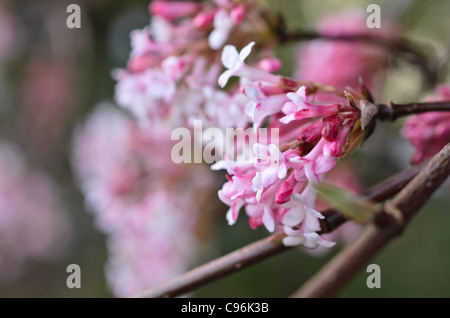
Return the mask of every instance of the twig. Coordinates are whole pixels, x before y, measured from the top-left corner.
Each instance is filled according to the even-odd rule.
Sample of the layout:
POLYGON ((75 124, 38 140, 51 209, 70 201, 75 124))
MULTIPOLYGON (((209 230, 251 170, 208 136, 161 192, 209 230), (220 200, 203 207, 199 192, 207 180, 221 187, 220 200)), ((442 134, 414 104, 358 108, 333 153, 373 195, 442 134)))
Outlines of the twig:
POLYGON ((440 102, 431 102, 415 103, 401 104, 397 104, 390 102, 386 104, 381 104, 377 105, 378 111, 376 115, 378 119, 383 120, 388 120, 393 121, 400 117, 409 115, 413 114, 417 114, 432 111, 450 111, 450 101, 444 101, 440 102))
POLYGON ((333 296, 352 279, 355 274, 390 241, 402 232, 410 220, 448 176, 450 172, 450 143, 439 154, 432 158, 423 170, 391 201, 386 204, 385 208, 354 242, 345 248, 297 291, 291 297, 329 297, 333 296))
MULTIPOLYGON (((290 249, 279 242, 283 238, 283 234, 275 234, 266 238, 246 246, 194 269, 184 274, 162 283, 133 296, 134 297, 174 297, 192 290, 209 282, 235 272, 283 251, 290 249)), ((423 165, 418 165, 399 173, 380 183, 374 186, 363 194, 368 199, 378 202, 384 201, 402 189, 420 170, 423 165)), ((321 223, 322 230, 321 233, 327 233, 332 231, 347 220, 338 211, 330 209, 324 212, 325 218, 321 223)))

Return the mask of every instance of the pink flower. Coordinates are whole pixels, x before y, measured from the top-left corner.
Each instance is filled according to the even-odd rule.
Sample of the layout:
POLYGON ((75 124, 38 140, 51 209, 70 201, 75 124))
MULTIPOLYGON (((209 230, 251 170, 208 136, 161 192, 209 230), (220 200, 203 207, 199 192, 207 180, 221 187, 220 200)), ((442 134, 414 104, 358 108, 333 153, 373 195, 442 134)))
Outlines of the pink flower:
POLYGON ((285 104, 282 109, 283 113, 287 115, 279 120, 283 123, 286 124, 294 120, 299 120, 307 118, 316 117, 327 115, 332 115, 336 114, 339 110, 339 105, 317 105, 308 103, 307 90, 305 86, 301 86, 296 93, 288 93, 287 97, 292 101, 285 104))
POLYGON ((208 230, 209 224, 207 214, 200 214, 204 207, 211 205, 208 201, 215 180, 210 171, 201 165, 189 166, 177 165, 172 162, 170 154, 173 144, 170 138, 171 130, 163 126, 142 127, 138 125, 118 109, 104 104, 96 109, 92 115, 76 129, 72 150, 72 161, 73 169, 90 209, 94 212, 97 226, 108 235, 108 245, 109 257, 106 268, 108 283, 116 296, 129 296, 164 280, 186 271, 193 263, 198 255, 198 240, 195 229, 199 221, 208 230))
MULTIPOLYGON (((412 159, 412 163, 418 163, 433 156, 441 150, 446 144, 450 142, 450 112, 428 112, 426 113, 410 116, 405 122, 403 130, 403 134, 415 148, 415 153, 412 159)), ((430 101, 446 101, 450 100, 450 86, 441 85, 437 89, 437 93, 433 96, 427 99, 430 101)))
POLYGON ((283 154, 279 150, 276 145, 272 144, 268 146, 257 143, 253 145, 253 150, 256 155, 255 167, 258 171, 252 181, 253 187, 257 192, 256 196, 257 200, 260 200, 263 189, 271 186, 279 179, 283 179, 287 173, 286 161, 283 154))
POLYGON ((160 16, 165 18, 171 20, 182 18, 197 13, 201 9, 202 5, 199 3, 192 1, 173 1, 155 0, 150 3, 150 11, 152 14, 160 16))
MULTIPOLYGON (((376 89, 377 80, 387 66, 388 52, 384 49, 366 42, 359 43, 321 39, 317 39, 300 45, 297 61, 298 65, 293 75, 297 78, 332 85, 340 89, 344 89, 348 86, 353 87, 359 87, 358 80, 361 76, 369 89, 376 89)), ((362 35, 387 38, 396 34, 396 30, 389 21, 382 21, 383 27, 379 29, 369 29, 366 24, 367 15, 363 10, 352 9, 324 17, 318 24, 320 34, 335 36, 344 35, 362 35)))

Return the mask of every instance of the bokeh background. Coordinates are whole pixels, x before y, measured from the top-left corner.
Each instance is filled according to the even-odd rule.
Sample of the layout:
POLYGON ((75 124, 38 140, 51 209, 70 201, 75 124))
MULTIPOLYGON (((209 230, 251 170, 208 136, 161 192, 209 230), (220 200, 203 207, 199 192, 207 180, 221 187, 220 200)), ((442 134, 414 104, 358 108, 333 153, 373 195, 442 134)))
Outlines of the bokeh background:
MULTIPOLYGON (((113 297, 105 278, 105 263, 108 257, 105 235, 97 229, 91 212, 87 209, 72 172, 70 162, 70 147, 74 130, 98 102, 113 101, 115 83, 111 75, 111 69, 125 66, 130 52, 129 35, 131 30, 143 27, 149 23, 148 0, 120 1, 116 0, 66 1, 16 1, 0 0, 0 127, 1 141, 12 155, 4 160, 26 166, 16 191, 28 194, 22 196, 23 213, 18 213, 25 226, 15 228, 14 238, 2 239, 4 231, 0 225, 0 297, 113 297), (25 239, 34 230, 39 238, 53 232, 57 242, 45 246, 45 257, 20 257, 12 250, 23 244, 32 244, 25 239), (66 8, 69 3, 78 3, 82 10, 82 29, 66 28, 66 8), (66 288, 66 266, 77 263, 81 268, 81 289, 66 288), (45 214, 51 209, 53 214, 44 217, 59 219, 46 227, 35 230, 41 219, 39 212, 45 214), (33 177, 36 172, 43 178, 33 177)), ((372 262, 381 266, 381 289, 367 289, 365 282, 367 274, 362 271, 342 292, 339 297, 450 297, 450 253, 448 247, 450 240, 450 186, 448 182, 422 210, 403 234, 380 253, 372 262)), ((379 3, 383 14, 392 16, 402 27, 403 35, 417 42, 421 49, 444 58, 450 45, 449 37, 450 23, 447 14, 450 10, 450 2, 443 0, 435 0, 432 5, 423 1, 339 1, 283 0, 273 4, 285 17, 290 27, 298 29, 312 29, 321 16, 354 6, 365 9, 369 3, 379 3)), ((243 271, 198 289, 193 295, 201 297, 285 297, 294 291, 334 255, 339 252, 339 245, 326 254, 313 254, 295 249, 274 257, 243 271)), ((400 134, 403 121, 380 124, 371 139, 346 160, 356 170, 361 186, 369 186, 407 167, 413 150, 400 134)), ((212 198, 215 203, 210 216, 213 229, 201 242, 204 251, 195 262, 200 264, 268 235, 264 229, 252 231, 243 217, 231 228, 225 221, 226 208, 217 198, 212 198)), ((406 63, 388 71, 382 92, 375 98, 380 101, 392 100, 398 102, 416 101, 428 92, 422 86, 420 72, 406 63)), ((288 75, 292 68, 293 45, 284 45, 277 49, 277 55, 284 62, 282 72, 288 75)), ((1 188, 0 205, 8 206, 9 194, 1 188)), ((0 178, 6 178, 15 168, 2 168, 0 178)), ((443 72, 442 82, 449 81, 449 75, 443 72)))

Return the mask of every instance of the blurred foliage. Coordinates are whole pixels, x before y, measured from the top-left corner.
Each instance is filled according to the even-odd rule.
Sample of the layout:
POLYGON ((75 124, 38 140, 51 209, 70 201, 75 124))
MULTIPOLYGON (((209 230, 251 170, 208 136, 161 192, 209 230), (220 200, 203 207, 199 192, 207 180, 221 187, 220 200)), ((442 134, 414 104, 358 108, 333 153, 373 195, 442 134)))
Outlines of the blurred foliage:
MULTIPOLYGON (((104 100, 113 100, 114 82, 110 75, 112 69, 125 66, 129 51, 129 31, 148 25, 148 0, 121 1, 117 0, 93 0, 77 1, 82 9, 82 29, 67 29, 65 25, 66 7, 71 1, 5 1, 1 4, 20 18, 18 23, 30 33, 20 52, 8 68, 9 86, 7 107, 2 107, 1 130, 2 137, 11 139, 20 144, 31 161, 44 168, 57 179, 66 199, 75 227, 75 241, 64 256, 50 263, 35 264, 32 270, 18 281, 0 287, 0 297, 110 297, 102 270, 107 256, 104 236, 96 230, 91 216, 84 207, 82 197, 77 190, 69 168, 68 153, 72 132, 77 123, 84 118, 95 103, 104 100), (53 144, 48 153, 38 154, 30 142, 36 132, 27 131, 27 122, 18 124, 24 100, 20 92, 27 66, 32 60, 39 59, 58 60, 67 64, 73 76, 71 90, 67 102, 73 103, 72 109, 64 120, 60 137, 50 140, 53 144), (66 266, 73 263, 80 265, 82 270, 82 288, 71 290, 66 287, 66 266)), ((450 224, 450 210, 449 185, 447 184, 423 209, 400 238, 394 241, 371 262, 381 266, 381 289, 367 289, 365 281, 368 274, 363 271, 341 292, 341 297, 450 297, 450 255, 449 251, 450 233, 446 227, 450 224)), ((408 0, 402 1, 339 1, 284 0, 277 2, 277 8, 286 18, 290 27, 312 29, 319 17, 352 5, 364 8, 370 3, 379 3, 383 14, 392 15, 404 25, 404 34, 424 47, 431 46, 442 56, 450 46, 448 40, 450 1, 435 0, 431 6, 429 2, 408 0)), ((202 297, 285 297, 294 291, 340 250, 336 246, 323 258, 293 249, 240 272, 200 288, 194 295, 202 297)), ((344 160, 351 160, 363 183, 369 186, 406 167, 412 150, 399 135, 400 123, 379 124, 374 135, 354 154, 344 160)), ((243 216, 233 228, 226 225, 223 207, 218 210, 217 236, 209 240, 208 254, 200 263, 231 251, 268 235, 264 229, 252 231, 243 216)), ((391 99, 397 102, 411 101, 424 95, 418 87, 419 77, 417 71, 406 65, 393 70, 388 74, 384 92, 377 100, 391 99)), ((278 55, 285 62, 281 73, 288 74, 292 67, 290 59, 293 46, 287 45, 276 50, 278 55)))

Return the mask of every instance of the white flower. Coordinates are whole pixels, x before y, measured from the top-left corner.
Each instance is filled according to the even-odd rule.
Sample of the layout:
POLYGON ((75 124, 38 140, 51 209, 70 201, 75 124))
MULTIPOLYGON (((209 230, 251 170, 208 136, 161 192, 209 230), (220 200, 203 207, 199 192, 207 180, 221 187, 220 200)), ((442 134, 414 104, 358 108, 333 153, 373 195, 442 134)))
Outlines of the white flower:
POLYGON ((234 25, 232 17, 228 14, 226 10, 222 9, 215 14, 214 19, 213 26, 214 24, 214 30, 210 34, 208 39, 210 47, 215 50, 219 49, 224 45, 227 40, 234 25))
POLYGON ((252 47, 255 45, 255 42, 251 42, 246 46, 238 53, 236 47, 232 45, 226 45, 223 50, 221 58, 223 64, 227 70, 221 74, 218 80, 218 84, 222 87, 226 85, 230 77, 235 75, 244 65, 244 60, 248 57, 251 52, 252 47))

